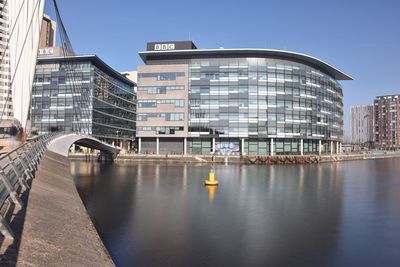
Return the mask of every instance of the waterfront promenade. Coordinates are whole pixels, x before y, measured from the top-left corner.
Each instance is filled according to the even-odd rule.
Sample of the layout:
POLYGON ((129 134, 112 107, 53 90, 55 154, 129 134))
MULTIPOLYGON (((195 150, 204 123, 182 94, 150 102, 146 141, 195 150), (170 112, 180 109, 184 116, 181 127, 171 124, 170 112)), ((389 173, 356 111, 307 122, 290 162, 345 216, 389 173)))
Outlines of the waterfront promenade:
POLYGON ((70 173, 69 159, 46 150, 31 185, 31 190, 25 192, 24 206, 12 220, 10 225, 16 237, 14 242, 10 244, 6 238, 2 241, 0 265, 35 266, 115 266, 97 233, 91 221, 76 189, 73 178, 70 173))
MULTIPOLYGON (((326 154, 320 155, 286 155, 264 156, 256 156, 252 155, 246 156, 229 156, 219 155, 215 156, 209 155, 185 155, 163 154, 155 155, 157 154, 130 154, 120 153, 116 160, 119 161, 131 160, 140 161, 146 161, 161 162, 165 161, 170 162, 199 163, 221 163, 244 164, 259 164, 268 165, 291 164, 303 164, 314 163, 333 162, 355 160, 359 160, 383 158, 389 158, 400 157, 400 152, 375 152, 367 151, 369 152, 332 154, 333 155, 326 154)), ((94 154, 88 154, 79 153, 70 155, 70 159, 79 159, 92 160, 98 157, 94 154)))

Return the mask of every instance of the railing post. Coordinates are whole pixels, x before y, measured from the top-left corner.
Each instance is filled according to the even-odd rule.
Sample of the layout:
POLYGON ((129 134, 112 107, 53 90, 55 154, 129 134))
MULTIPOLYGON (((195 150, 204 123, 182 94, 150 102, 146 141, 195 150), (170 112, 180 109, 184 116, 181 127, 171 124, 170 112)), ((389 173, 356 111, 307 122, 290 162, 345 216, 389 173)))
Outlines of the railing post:
POLYGON ((29 160, 29 165, 32 169, 32 171, 36 171, 37 170, 37 166, 33 149, 33 145, 31 144, 29 144, 29 148, 28 146, 26 152, 28 154, 30 159, 29 160))
POLYGON ((18 196, 16 192, 6 176, 5 172, 2 170, 0 170, 0 179, 3 183, 12 201, 16 206, 21 207, 23 206, 21 199, 18 196))
POLYGON ((37 140, 33 145, 34 152, 36 161, 37 161, 37 164, 39 164, 41 158, 41 154, 40 150, 39 145, 37 142, 37 140))
POLYGON ((21 174, 18 169, 16 164, 15 163, 15 159, 12 159, 10 155, 8 157, 10 160, 10 164, 13 170, 18 178, 18 180, 20 184, 23 188, 25 190, 30 189, 29 185, 28 184, 24 178, 24 174, 23 173, 21 174))
MULTIPOLYGON (((17 151, 18 156, 21 164, 23 166, 24 172, 29 179, 33 179, 34 177, 32 173, 33 172, 29 170, 29 166, 24 162, 26 159, 29 165, 29 159, 27 155, 26 151, 19 152, 17 151)), ((22 148, 21 150, 23 150, 22 148)))
POLYGON ((39 150, 36 143, 32 145, 32 149, 35 151, 33 151, 34 155, 35 165, 37 171, 37 165, 38 167, 41 158, 39 150))
POLYGON ((31 169, 31 172, 33 172, 37 170, 37 166, 34 155, 33 154, 33 146, 32 144, 28 144, 26 149, 25 152, 28 157, 28 165, 31 169))
POLYGON ((0 231, 3 236, 9 239, 14 240, 14 234, 11 229, 9 225, 3 217, 4 216, 0 215, 0 231))
POLYGON ((42 141, 37 141, 40 143, 37 143, 37 147, 39 155, 39 159, 41 160, 44 149, 44 147, 42 141))

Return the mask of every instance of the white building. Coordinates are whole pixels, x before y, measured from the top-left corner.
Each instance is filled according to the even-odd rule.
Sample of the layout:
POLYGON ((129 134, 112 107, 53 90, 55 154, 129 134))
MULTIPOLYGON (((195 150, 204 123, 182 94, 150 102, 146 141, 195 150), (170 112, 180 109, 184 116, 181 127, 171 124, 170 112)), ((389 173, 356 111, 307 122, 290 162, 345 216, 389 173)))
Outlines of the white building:
POLYGON ((373 143, 373 120, 374 116, 373 111, 373 105, 359 105, 357 106, 351 106, 351 143, 356 144, 365 144, 365 145, 373 143))
POLYGON ((32 85, 35 69, 40 33, 45 1, 41 0, 23 1, 25 0, 14 0, 10 1, 0 1, 0 9, 1 7, 0 19, 0 114, 5 113, 1 116, 2 120, 14 118, 21 122, 22 127, 26 127, 31 96, 32 85))

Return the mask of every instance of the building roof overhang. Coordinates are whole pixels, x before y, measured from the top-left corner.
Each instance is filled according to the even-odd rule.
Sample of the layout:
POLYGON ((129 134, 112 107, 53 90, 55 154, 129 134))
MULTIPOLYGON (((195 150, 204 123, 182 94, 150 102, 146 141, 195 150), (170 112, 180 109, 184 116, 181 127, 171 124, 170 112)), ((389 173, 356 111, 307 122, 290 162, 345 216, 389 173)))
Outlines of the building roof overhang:
POLYGON ((293 61, 312 66, 326 73, 337 80, 353 80, 353 78, 349 75, 327 63, 317 58, 305 54, 289 51, 270 49, 241 48, 237 49, 225 49, 201 49, 179 50, 157 51, 143 51, 138 53, 142 60, 146 63, 151 60, 161 60, 182 59, 205 58, 210 58, 247 57, 270 58, 284 59, 293 61))
POLYGON ((130 85, 131 86, 135 86, 136 84, 132 81, 111 67, 102 60, 96 55, 74 55, 72 56, 50 56, 38 57, 38 62, 43 63, 51 63, 55 61, 82 61, 86 60, 90 61, 96 66, 100 69, 120 80, 130 85))

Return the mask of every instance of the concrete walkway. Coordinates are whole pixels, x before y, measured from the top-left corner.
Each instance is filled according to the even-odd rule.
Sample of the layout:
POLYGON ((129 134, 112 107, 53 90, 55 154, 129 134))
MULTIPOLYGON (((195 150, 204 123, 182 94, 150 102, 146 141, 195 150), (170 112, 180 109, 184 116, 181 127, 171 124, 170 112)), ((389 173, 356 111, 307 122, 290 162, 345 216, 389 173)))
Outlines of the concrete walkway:
POLYGON ((68 159, 52 152, 47 151, 42 159, 27 200, 24 223, 19 242, 18 254, 16 260, 16 266, 114 266, 112 261, 97 233, 91 221, 76 189, 73 179, 70 173, 69 163, 68 159))

